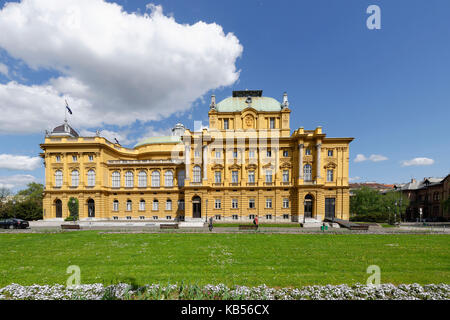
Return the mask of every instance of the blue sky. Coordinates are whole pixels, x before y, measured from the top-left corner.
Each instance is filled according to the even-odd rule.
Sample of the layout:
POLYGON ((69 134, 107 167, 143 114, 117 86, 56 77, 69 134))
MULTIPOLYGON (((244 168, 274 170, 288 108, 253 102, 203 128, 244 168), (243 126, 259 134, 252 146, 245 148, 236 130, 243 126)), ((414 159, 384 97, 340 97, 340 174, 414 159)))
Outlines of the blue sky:
MULTIPOLYGON (((350 176, 354 181, 405 182, 412 178, 441 177, 450 173, 449 125, 450 77, 450 1, 372 1, 358 0, 334 1, 328 0, 292 1, 153 1, 162 8, 162 15, 172 17, 183 29, 200 21, 221 26, 225 35, 231 32, 240 45, 219 35, 207 36, 192 33, 193 41, 186 44, 206 48, 203 53, 207 58, 209 52, 220 61, 223 52, 229 52, 227 68, 211 67, 212 75, 206 73, 205 78, 220 79, 213 85, 199 82, 194 95, 156 97, 172 101, 181 100, 180 105, 154 118, 142 111, 140 101, 123 107, 122 112, 137 110, 124 124, 118 121, 85 123, 81 118, 72 120, 87 133, 99 128, 117 133, 124 145, 133 146, 139 138, 149 135, 165 134, 179 120, 192 129, 194 120, 202 120, 206 125, 210 94, 214 92, 219 100, 231 95, 231 90, 262 89, 265 95, 281 100, 284 90, 289 94, 292 131, 301 126, 311 130, 320 124, 328 137, 355 137, 350 146, 350 176), (369 30, 366 26, 367 6, 377 4, 381 10, 381 30, 369 30), (433 159, 426 161, 416 160, 417 165, 402 166, 402 162, 416 158, 433 159), (354 162, 359 153, 366 161, 354 162)), ((96 97, 89 101, 88 95, 75 96, 75 90, 64 91, 68 82, 56 84, 50 81, 59 77, 79 79, 85 84, 99 84, 75 59, 65 61, 60 55, 50 54, 30 40, 32 32, 21 34, 14 27, 15 21, 8 20, 0 14, 0 24, 6 33, 15 31, 14 40, 0 35, 0 86, 15 81, 22 91, 38 85, 40 90, 50 83, 58 90, 56 95, 71 94, 74 116, 107 101, 108 95, 96 97), (27 44, 36 55, 28 54, 27 44), (8 71, 2 73, 2 64, 8 71)), ((21 188, 20 183, 11 178, 23 176, 43 182, 44 172, 43 165, 12 166, 1 160, 2 155, 34 157, 40 152, 39 145, 44 139, 44 130, 63 121, 64 105, 60 105, 60 115, 27 112, 28 105, 18 104, 14 109, 5 103, 21 100, 20 96, 2 100, 0 90, 0 111, 9 118, 15 109, 18 119, 16 127, 1 121, 0 140, 0 185, 14 185, 13 189, 21 188), (34 121, 26 120, 28 114, 34 121)), ((149 74, 141 78, 152 80, 136 82, 143 91, 152 92, 154 83, 165 83, 172 92, 185 84, 179 83, 170 88, 171 81, 149 74)), ((145 1, 114 1, 128 13, 140 15, 150 12, 145 1)), ((62 42, 62 50, 71 53, 77 51, 76 42, 62 42)), ((142 48, 153 55, 158 54, 150 42, 142 48)), ((41 32, 46 39, 51 39, 53 30, 46 28, 41 32)), ((23 6, 25 14, 37 14, 23 6)), ((39 96, 35 104, 48 101, 39 96)), ((113 90, 105 84, 104 91, 113 90)), ((161 37, 173 37, 172 32, 161 37)), ((115 59, 127 59, 125 54, 115 59)), ((154 100, 150 95, 149 108, 154 100)), ((6 1, 0 1, 1 8, 6 1)))

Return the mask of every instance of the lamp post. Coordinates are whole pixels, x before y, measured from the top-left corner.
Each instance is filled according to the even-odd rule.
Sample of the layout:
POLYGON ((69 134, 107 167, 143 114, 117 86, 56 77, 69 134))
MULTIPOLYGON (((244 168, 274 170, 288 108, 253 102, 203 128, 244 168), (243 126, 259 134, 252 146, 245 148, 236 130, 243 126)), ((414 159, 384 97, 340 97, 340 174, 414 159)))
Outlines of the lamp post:
POLYGON ((388 222, 390 225, 391 220, 390 219, 390 208, 388 205, 387 209, 388 207, 388 222))
POLYGON ((13 200, 13 210, 14 218, 16 218, 16 213, 15 215, 16 209, 15 210, 16 200, 13 200))
MULTIPOLYGON (((76 202, 75 198, 72 198, 72 201, 71 201, 74 206, 76 202)), ((73 218, 73 224, 77 224, 75 222, 75 215, 73 218)))
POLYGON ((205 219, 205 223, 209 222, 208 221, 207 216, 208 203, 208 199, 206 199, 205 202, 205 207, 206 205, 205 212, 206 218, 205 219))
POLYGON ((304 200, 304 207, 303 222, 303 226, 305 223, 305 212, 306 214, 305 210, 307 202, 308 201, 304 200))

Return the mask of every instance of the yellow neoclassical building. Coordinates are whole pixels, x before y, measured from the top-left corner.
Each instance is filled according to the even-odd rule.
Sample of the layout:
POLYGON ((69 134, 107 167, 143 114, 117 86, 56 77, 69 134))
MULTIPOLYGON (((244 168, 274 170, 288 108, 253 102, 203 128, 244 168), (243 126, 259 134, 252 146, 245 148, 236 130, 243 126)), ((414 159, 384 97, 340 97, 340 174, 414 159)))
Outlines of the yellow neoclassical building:
POLYGON ((45 135, 45 143, 41 144, 42 154, 45 164, 44 219, 63 219, 69 215, 68 200, 72 197, 79 199, 79 219, 111 220, 200 221, 212 217, 217 221, 235 221, 248 222, 257 216, 261 222, 291 222, 305 219, 322 221, 325 217, 349 220, 349 144, 354 138, 328 138, 320 126, 312 130, 306 130, 302 127, 291 132, 290 125, 291 112, 286 92, 281 102, 269 97, 264 97, 261 90, 233 91, 233 96, 216 103, 214 94, 211 98, 208 128, 200 127, 192 131, 179 124, 173 128, 171 136, 151 137, 139 142, 131 149, 109 141, 98 133, 93 137, 81 137, 66 122, 45 135))

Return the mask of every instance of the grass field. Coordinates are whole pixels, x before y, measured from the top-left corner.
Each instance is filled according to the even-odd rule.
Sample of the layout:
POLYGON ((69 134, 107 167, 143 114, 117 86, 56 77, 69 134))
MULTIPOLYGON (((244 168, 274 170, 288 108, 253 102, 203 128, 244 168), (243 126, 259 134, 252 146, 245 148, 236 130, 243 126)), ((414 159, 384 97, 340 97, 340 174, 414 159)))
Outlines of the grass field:
POLYGON ((228 285, 259 285, 264 283, 269 286, 280 287, 320 284, 365 283, 368 276, 366 270, 369 265, 381 266, 381 283, 450 283, 450 235, 335 235, 257 234, 187 234, 167 233, 145 234, 103 234, 96 231, 55 233, 0 234, 0 287, 15 282, 23 285, 65 283, 67 278, 66 269, 69 265, 81 266, 81 283, 100 283, 108 284, 121 282, 141 284, 156 283, 168 283, 213 284, 224 283, 228 285))

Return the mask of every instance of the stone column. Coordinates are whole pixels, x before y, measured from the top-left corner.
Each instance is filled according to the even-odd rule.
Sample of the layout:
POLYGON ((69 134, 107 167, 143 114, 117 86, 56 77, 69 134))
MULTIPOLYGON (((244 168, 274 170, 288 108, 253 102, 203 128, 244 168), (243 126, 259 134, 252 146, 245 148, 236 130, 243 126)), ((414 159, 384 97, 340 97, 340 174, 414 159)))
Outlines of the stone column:
POLYGON ((299 149, 299 179, 303 179, 303 150, 304 144, 300 144, 298 145, 299 149))
POLYGON ((189 181, 190 179, 190 145, 185 145, 185 154, 184 152, 185 160, 184 158, 185 164, 185 180, 189 181))
POLYGON ((208 146, 206 145, 204 145, 202 149, 203 155, 203 180, 207 180, 207 174, 208 156, 208 146))
POLYGON ((317 178, 321 178, 321 172, 320 168, 321 158, 321 143, 319 143, 316 145, 317 159, 316 163, 317 167, 316 169, 317 171, 317 178))

